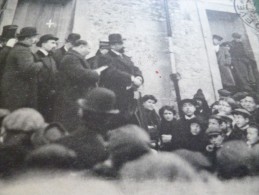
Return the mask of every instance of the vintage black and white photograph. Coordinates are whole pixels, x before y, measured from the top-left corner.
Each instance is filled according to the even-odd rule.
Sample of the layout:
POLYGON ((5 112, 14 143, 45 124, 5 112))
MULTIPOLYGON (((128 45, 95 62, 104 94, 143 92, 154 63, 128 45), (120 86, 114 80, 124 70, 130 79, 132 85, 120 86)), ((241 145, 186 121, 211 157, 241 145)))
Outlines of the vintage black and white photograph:
POLYGON ((0 195, 165 195, 169 194, 182 195, 223 195, 258 195, 259 189, 259 0, 0 0, 0 195))

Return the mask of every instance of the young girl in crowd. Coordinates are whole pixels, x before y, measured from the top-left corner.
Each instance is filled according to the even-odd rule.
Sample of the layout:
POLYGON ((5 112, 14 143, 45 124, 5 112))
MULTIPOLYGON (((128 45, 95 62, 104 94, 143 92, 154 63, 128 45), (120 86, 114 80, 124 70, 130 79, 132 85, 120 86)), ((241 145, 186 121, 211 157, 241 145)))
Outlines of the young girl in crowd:
POLYGON ((172 106, 166 106, 168 105, 161 107, 159 111, 159 114, 161 118, 161 121, 159 129, 160 133, 161 141, 161 150, 166 150, 166 151, 170 150, 172 142, 172 136, 178 136, 176 135, 177 125, 176 112, 172 106))

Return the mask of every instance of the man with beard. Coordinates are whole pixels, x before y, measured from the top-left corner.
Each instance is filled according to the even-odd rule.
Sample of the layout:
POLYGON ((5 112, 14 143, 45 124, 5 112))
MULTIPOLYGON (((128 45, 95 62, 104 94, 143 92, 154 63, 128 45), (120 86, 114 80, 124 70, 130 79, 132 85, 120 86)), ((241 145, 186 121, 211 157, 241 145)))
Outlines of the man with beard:
POLYGON ((42 62, 36 62, 32 53, 30 49, 31 46, 36 43, 37 39, 37 32, 36 28, 32 27, 26 27, 21 29, 20 33, 17 36, 18 42, 10 52, 7 58, 3 76, 2 85, 3 93, 4 107, 12 111, 24 107, 37 108, 37 92, 38 82, 37 76, 43 65, 42 62))
POLYGON ((52 122, 53 120, 53 112, 55 100, 56 86, 57 67, 54 59, 52 56, 52 52, 57 45, 57 42, 58 38, 51 34, 47 34, 42 36, 41 35, 39 42, 36 44, 39 49, 35 54, 35 57, 37 61, 41 61, 43 63, 43 67, 38 76, 39 85, 38 86, 38 102, 39 108, 38 108, 40 112, 44 117, 47 122, 52 122))
POLYGON ((117 99, 117 107, 120 111, 123 117, 127 121, 131 120, 136 109, 136 102, 134 99, 134 92, 143 84, 143 80, 142 73, 139 68, 134 65, 130 58, 124 54, 124 49, 122 36, 119 34, 109 34, 109 40, 110 48, 107 54, 103 56, 99 63, 99 67, 101 66, 108 65, 109 68, 102 73, 100 80, 100 86, 107 88, 115 92, 117 99))

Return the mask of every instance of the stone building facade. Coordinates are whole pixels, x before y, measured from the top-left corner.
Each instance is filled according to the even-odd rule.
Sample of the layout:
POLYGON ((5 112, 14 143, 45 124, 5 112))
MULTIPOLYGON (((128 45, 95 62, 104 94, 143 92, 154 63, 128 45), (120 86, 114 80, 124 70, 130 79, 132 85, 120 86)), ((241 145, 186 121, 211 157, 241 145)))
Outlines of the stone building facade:
POLYGON ((212 41, 212 35, 221 33, 226 39, 230 39, 231 31, 239 31, 243 36, 250 54, 256 61, 259 66, 259 44, 257 31, 244 24, 240 18, 236 13, 234 7, 234 0, 122 0, 56 0, 52 1, 48 0, 10 0, 5 1, 4 10, 1 14, 1 28, 7 24, 17 24, 21 27, 27 25, 33 25, 40 29, 41 34, 49 32, 57 34, 62 42, 69 32, 75 32, 80 33, 84 39, 88 40, 91 44, 92 52, 89 57, 94 54, 98 47, 99 40, 107 40, 109 33, 121 33, 126 40, 125 45, 127 55, 131 56, 133 61, 144 72, 145 83, 141 90, 143 94, 153 94, 159 99, 158 107, 164 104, 176 105, 176 97, 174 85, 170 78, 170 74, 177 72, 180 76, 179 85, 181 98, 189 98, 193 96, 199 88, 201 88, 210 104, 217 98, 217 90, 222 88, 222 84, 216 57, 212 41), (38 19, 30 20, 25 18, 33 17, 31 13, 37 6, 42 8, 37 13, 41 12, 41 16, 38 15, 38 19), (170 17, 170 27, 172 32, 172 36, 168 38, 168 29, 167 22, 170 17), (47 3, 50 8, 56 7, 55 11, 47 11, 43 8, 47 3), (166 15, 165 3, 168 3, 169 17, 168 19, 166 15), (49 25, 53 22, 53 26, 49 25))

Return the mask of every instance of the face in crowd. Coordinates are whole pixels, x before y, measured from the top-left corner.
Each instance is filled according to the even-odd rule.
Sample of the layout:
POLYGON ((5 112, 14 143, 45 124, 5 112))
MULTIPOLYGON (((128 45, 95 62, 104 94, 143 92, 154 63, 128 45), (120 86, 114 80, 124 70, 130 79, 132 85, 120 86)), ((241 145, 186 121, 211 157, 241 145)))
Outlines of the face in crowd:
POLYGON ((258 131, 259 131, 256 127, 249 127, 247 130, 247 140, 252 144, 256 143, 259 139, 258 131))
POLYGON ((188 116, 190 116, 194 115, 195 110, 196 112, 196 107, 192 104, 188 102, 187 102, 183 104, 182 109, 183 113, 188 116))
POLYGON ((48 40, 47 42, 43 43, 42 44, 42 48, 43 48, 47 51, 49 52, 50 51, 54 50, 57 46, 57 41, 53 40, 48 40))
POLYGON ((219 147, 221 144, 222 146, 222 144, 224 140, 224 136, 221 134, 218 134, 214 135, 210 135, 209 140, 211 144, 217 147, 219 147))
POLYGON ((174 115, 172 111, 168 110, 165 110, 163 114, 163 118, 167 121, 169 122, 173 120, 174 119, 174 115))
POLYGON ((200 124, 196 123, 191 123, 190 126, 190 131, 192 135, 197 135, 201 132, 201 128, 200 124))
POLYGON ((245 109, 250 112, 252 112, 256 110, 256 106, 257 106, 255 101, 253 97, 248 96, 246 97, 240 101, 240 105, 245 109))
POLYGON ((155 101, 153 99, 149 99, 147 100, 143 103, 143 107, 148 110, 154 110, 155 101))
POLYGON ((228 115, 231 114, 232 110, 232 108, 230 104, 226 101, 222 100, 220 100, 218 106, 218 111, 220 114, 224 114, 228 115))
POLYGON ((242 115, 238 114, 234 114, 234 120, 237 126, 237 127, 241 128, 245 126, 249 123, 249 118, 247 118, 242 115))
POLYGON ((111 49, 112 49, 118 52, 123 53, 124 53, 124 47, 123 43, 113 43, 115 44, 111 44, 111 49))
POLYGON ((210 118, 208 122, 208 127, 211 128, 211 127, 220 128, 220 124, 218 120, 213 118, 210 118))

